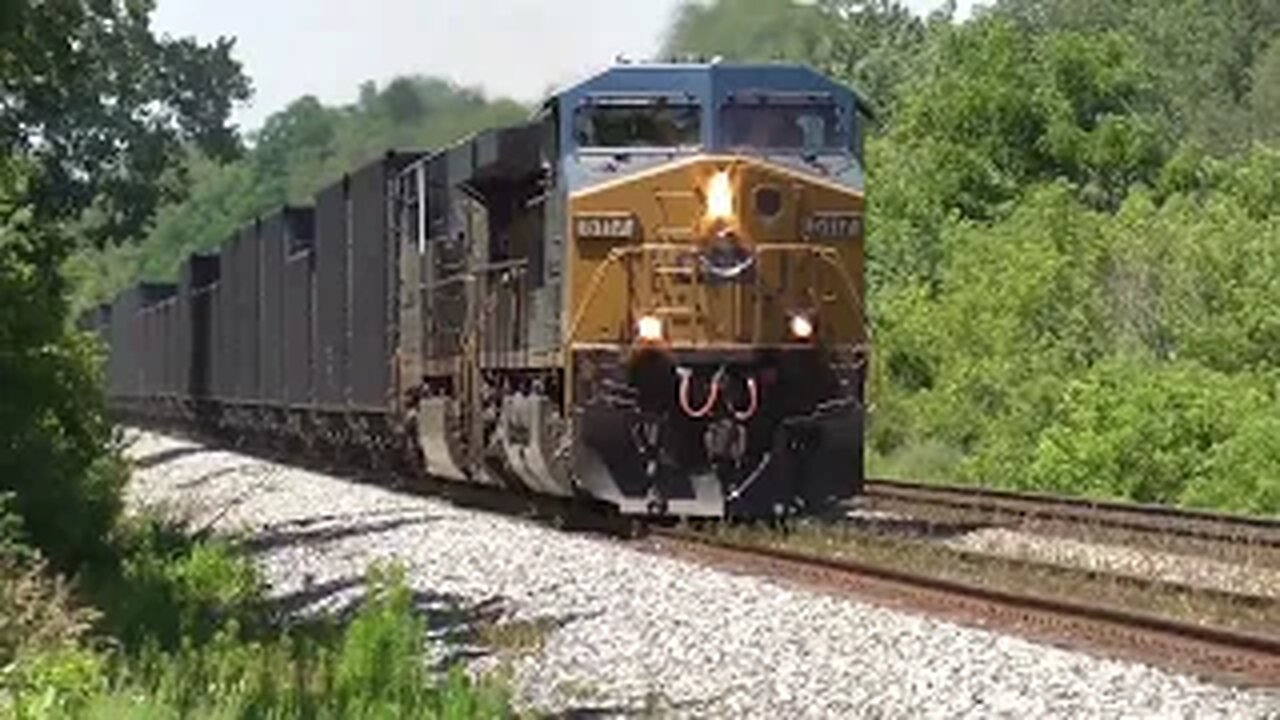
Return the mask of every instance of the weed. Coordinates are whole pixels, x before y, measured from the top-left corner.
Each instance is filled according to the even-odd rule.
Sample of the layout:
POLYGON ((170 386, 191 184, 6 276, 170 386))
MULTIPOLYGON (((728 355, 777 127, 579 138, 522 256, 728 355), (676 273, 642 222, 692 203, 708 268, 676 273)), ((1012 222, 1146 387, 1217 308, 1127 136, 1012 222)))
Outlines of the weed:
POLYGON ((479 642, 483 645, 498 651, 514 655, 537 653, 541 650, 550 634, 557 628, 557 622, 550 618, 538 618, 530 620, 508 620, 481 624, 477 631, 479 642))
POLYGON ((425 629, 398 568, 374 568, 369 572, 365 601, 345 628, 332 618, 310 620, 285 629, 272 622, 255 568, 226 541, 193 541, 172 524, 149 518, 131 524, 118 542, 120 555, 110 569, 96 572, 89 591, 105 611, 101 617, 76 605, 67 586, 46 572, 43 565, 0 553, 0 716, 23 718, 55 717, 226 718, 462 718, 507 716, 509 703, 504 684, 494 680, 475 680, 456 668, 438 682, 429 676, 423 653, 425 629), (95 644, 89 630, 96 619, 101 641, 95 644))

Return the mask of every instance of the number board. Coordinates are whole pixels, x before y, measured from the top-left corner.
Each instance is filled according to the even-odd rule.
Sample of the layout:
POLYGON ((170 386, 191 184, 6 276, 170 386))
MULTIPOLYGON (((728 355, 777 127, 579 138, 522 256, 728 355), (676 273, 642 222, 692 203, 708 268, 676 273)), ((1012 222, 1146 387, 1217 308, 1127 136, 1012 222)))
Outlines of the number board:
POLYGON ((828 240, 837 239, 852 239, 860 236, 862 232, 861 222, 861 216, 853 213, 833 212, 820 212, 807 216, 803 223, 803 233, 806 238, 828 240))
POLYGON ((627 240, 633 239, 637 236, 638 224, 637 218, 631 214, 605 214, 579 214, 574 217, 574 233, 580 239, 594 239, 627 240))

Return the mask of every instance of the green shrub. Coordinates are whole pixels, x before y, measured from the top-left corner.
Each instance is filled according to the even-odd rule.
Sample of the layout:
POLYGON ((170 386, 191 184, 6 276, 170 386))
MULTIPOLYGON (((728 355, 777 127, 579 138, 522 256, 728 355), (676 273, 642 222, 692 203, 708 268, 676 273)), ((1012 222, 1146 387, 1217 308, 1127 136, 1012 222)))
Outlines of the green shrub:
POLYGON ((365 600, 346 626, 327 616, 282 627, 264 597, 256 569, 226 541, 195 541, 171 523, 151 517, 124 524, 117 536, 121 555, 112 572, 90 578, 88 592, 104 610, 96 635, 89 632, 98 615, 76 603, 68 587, 39 562, 37 555, 12 543, 13 552, 0 553, 0 715, 20 718, 73 717, 106 718, 455 718, 508 716, 507 694, 501 684, 490 680, 474 681, 456 667, 444 678, 433 677, 424 662, 425 627, 399 569, 377 567, 370 572, 365 600))
POLYGON ((41 718, 58 718, 77 717, 85 713, 108 688, 106 666, 101 654, 83 647, 63 647, 24 654, 3 670, 3 678, 0 682, 0 716, 6 712, 18 720, 41 718))
POLYGON ((506 694, 498 684, 486 681, 475 683, 457 668, 439 682, 429 676, 423 660, 424 623, 415 613, 409 593, 398 571, 374 569, 370 575, 365 602, 345 630, 325 618, 282 632, 271 632, 255 638, 246 633, 239 620, 228 620, 204 645, 185 640, 177 651, 165 652, 153 644, 121 667, 112 690, 95 699, 90 716, 237 718, 454 718, 499 717, 508 715, 506 694))
POLYGON ((425 630, 424 624, 413 614, 410 596, 399 575, 376 569, 371 576, 364 608, 347 629, 336 669, 336 699, 341 709, 376 714, 384 707, 388 712, 393 708, 419 702, 426 687, 423 667, 419 658, 425 630))
POLYGON ((965 473, 972 481, 1030 489, 1163 503, 1195 502, 1202 505, 1267 512, 1280 510, 1274 501, 1280 492, 1280 476, 1275 475, 1280 447, 1267 433, 1276 428, 1280 413, 1266 383, 1253 376, 1221 373, 1190 362, 1162 363, 1142 358, 1119 358, 1103 362, 1065 383, 1045 425, 1037 429, 1016 428, 1016 415, 995 428, 966 464, 965 473))
POLYGON ((896 446, 890 454, 883 455, 873 452, 867 455, 867 474, 872 477, 905 478, 915 480, 931 480, 943 482, 955 479, 964 456, 953 447, 935 440, 928 440, 918 443, 909 443, 896 446))
POLYGON ((18 524, 0 501, 0 717, 58 717, 73 713, 106 687, 104 667, 100 656, 86 649, 85 639, 97 613, 77 603, 68 584, 48 571, 47 565, 36 552, 18 543, 14 529, 18 524))
POLYGON ((265 620, 258 611, 261 602, 258 576, 249 559, 237 554, 229 542, 220 540, 195 542, 178 523, 150 516, 131 519, 115 532, 119 556, 113 563, 101 567, 87 579, 93 599, 105 612, 105 630, 131 648, 151 644, 162 650, 176 650, 183 642, 199 645, 209 642, 228 620, 235 620, 253 631, 265 620))
POLYGON ((84 334, 68 330, 64 283, 56 268, 67 247, 52 229, 34 227, 29 211, 13 205, 13 199, 23 196, 25 189, 12 164, 0 157, 0 392, 0 494, 13 493, 13 510, 22 520, 24 537, 60 570, 74 571, 109 552, 106 541, 120 510, 120 492, 126 473, 109 448, 111 429, 105 417, 101 387, 101 360, 97 344, 84 334))
POLYGON ((1181 498, 1186 504, 1213 509, 1250 513, 1280 515, 1280 434, 1280 412, 1273 410, 1269 413, 1244 419, 1236 433, 1232 437, 1215 447, 1208 459, 1205 472, 1196 478, 1185 488, 1181 498))

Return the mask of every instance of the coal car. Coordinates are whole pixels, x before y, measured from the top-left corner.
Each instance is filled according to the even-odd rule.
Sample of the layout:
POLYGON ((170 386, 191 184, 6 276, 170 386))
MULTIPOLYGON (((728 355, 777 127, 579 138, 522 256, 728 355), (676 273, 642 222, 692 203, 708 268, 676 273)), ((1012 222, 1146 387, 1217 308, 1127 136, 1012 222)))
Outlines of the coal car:
POLYGON ((270 439, 309 452, 358 453, 367 460, 407 460, 423 473, 461 483, 590 501, 631 516, 756 517, 811 512, 858 492, 863 478, 864 385, 868 351, 863 302, 864 104, 853 91, 802 66, 713 64, 621 64, 552 97, 523 125, 490 129, 435 152, 390 152, 320 189, 312 207, 285 207, 257 218, 228 238, 217 254, 189 257, 177 286, 139 285, 88 317, 110 344, 109 402, 129 417, 193 424, 222 435, 270 439))

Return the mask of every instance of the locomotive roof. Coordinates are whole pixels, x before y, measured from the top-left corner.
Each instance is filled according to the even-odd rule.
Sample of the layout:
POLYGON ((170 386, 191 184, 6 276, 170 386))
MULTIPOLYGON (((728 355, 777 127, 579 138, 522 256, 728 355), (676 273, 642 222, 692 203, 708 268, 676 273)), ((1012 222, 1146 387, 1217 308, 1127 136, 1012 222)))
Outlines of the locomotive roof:
MULTIPOLYGON (((793 63, 752 63, 701 62, 697 63, 649 63, 617 64, 546 99, 542 110, 558 106, 566 113, 596 97, 659 95, 688 98, 708 106, 718 105, 740 94, 770 93, 827 95, 837 103, 873 120, 873 110, 855 90, 807 66, 793 63)), ((438 167, 442 177, 483 179, 490 175, 519 175, 539 167, 533 141, 540 133, 536 116, 525 123, 484 129, 431 151, 417 153, 417 161, 438 167)))
POLYGON ((655 94, 684 95, 708 101, 721 102, 736 93, 770 91, 793 93, 824 93, 839 99, 849 98, 862 113, 870 115, 870 109, 856 91, 804 65, 785 63, 738 63, 711 62, 707 63, 644 63, 615 65, 553 96, 548 102, 559 101, 572 107, 596 95, 655 94))

